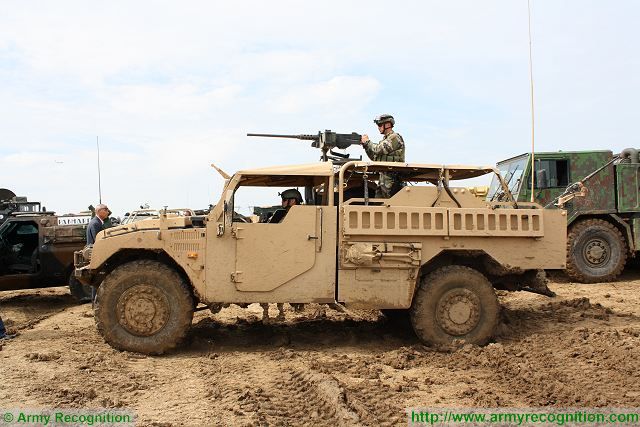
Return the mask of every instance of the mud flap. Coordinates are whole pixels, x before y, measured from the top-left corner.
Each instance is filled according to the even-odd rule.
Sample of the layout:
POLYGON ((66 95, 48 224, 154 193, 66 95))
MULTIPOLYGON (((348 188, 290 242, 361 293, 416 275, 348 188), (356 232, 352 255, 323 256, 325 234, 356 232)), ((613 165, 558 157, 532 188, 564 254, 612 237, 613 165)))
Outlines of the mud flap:
POLYGON ((550 297, 555 297, 556 293, 552 291, 548 288, 548 283, 549 281, 544 270, 536 270, 533 278, 523 283, 521 290, 543 295, 550 297))
POLYGON ((547 287, 548 281, 545 270, 530 270, 520 274, 510 274, 490 277, 490 280, 497 289, 502 289, 510 291, 525 291, 550 297, 556 297, 555 293, 547 287))

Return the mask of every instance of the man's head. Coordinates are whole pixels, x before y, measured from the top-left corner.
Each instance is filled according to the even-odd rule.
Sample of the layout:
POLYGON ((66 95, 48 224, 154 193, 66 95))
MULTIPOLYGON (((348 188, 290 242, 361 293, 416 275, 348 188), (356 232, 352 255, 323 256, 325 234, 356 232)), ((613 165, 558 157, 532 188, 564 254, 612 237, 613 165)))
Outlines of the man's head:
POLYGON ((373 119, 375 123, 378 127, 380 134, 386 134, 390 132, 395 124, 395 121, 393 116, 389 114, 383 114, 373 119))
POLYGON ((287 189, 281 193, 282 201, 282 207, 287 209, 292 206, 301 204, 303 200, 300 192, 296 189, 287 189))
POLYGON ((106 204, 98 204, 95 209, 96 214, 100 219, 104 221, 109 215, 109 210, 106 204))

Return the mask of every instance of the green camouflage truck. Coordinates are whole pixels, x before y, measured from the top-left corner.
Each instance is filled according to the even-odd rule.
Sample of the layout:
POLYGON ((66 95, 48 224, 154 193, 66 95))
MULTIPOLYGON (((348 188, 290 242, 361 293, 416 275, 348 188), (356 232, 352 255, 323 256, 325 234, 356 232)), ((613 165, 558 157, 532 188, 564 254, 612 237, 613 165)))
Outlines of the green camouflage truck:
MULTIPOLYGON (((611 150, 593 151, 567 151, 535 153, 534 200, 542 205, 559 206, 567 210, 567 256, 566 273, 574 280, 585 283, 606 282, 614 279, 622 272, 628 258, 633 257, 640 248, 640 199, 639 195, 640 173, 640 160, 637 149, 628 148, 615 155, 611 150)), ((517 201, 526 202, 531 201, 531 154, 527 153, 499 162, 497 166, 517 201)), ((502 199, 503 195, 498 182, 492 182, 487 198, 494 201, 502 199)))

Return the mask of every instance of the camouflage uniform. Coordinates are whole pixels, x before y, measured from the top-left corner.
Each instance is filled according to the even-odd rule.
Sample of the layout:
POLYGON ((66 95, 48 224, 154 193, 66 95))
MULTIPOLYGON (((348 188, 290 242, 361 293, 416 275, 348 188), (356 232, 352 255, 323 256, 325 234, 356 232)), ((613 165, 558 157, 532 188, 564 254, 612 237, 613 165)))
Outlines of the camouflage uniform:
MULTIPOLYGON (((374 161, 389 162, 405 162, 405 144, 402 137, 397 133, 393 131, 388 134, 379 143, 375 144, 370 141, 365 142, 363 146, 370 159, 374 161)), ((395 173, 380 173, 378 187, 376 191, 376 198, 389 198, 399 191, 404 184, 395 173)))

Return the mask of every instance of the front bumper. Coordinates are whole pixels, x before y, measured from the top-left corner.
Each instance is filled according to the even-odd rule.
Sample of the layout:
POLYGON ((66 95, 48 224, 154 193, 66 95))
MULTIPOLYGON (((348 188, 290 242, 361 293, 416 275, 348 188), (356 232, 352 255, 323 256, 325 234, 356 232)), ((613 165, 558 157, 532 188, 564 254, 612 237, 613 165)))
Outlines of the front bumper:
POLYGON ((76 267, 74 273, 75 278, 81 283, 84 285, 88 285, 88 286, 92 285, 93 274, 92 269, 91 271, 88 265, 87 266, 81 267, 76 267))
POLYGON ((75 269, 74 274, 75 278, 79 281, 84 285, 91 285, 93 277, 93 273, 89 266, 92 252, 92 246, 88 245, 81 250, 74 252, 74 263, 75 269))

